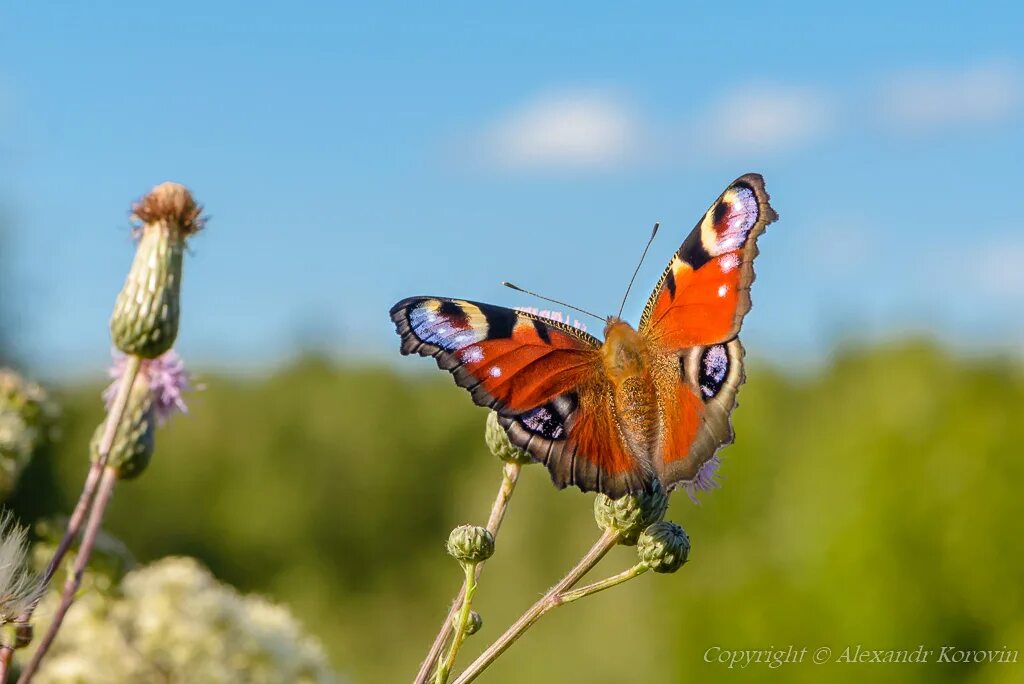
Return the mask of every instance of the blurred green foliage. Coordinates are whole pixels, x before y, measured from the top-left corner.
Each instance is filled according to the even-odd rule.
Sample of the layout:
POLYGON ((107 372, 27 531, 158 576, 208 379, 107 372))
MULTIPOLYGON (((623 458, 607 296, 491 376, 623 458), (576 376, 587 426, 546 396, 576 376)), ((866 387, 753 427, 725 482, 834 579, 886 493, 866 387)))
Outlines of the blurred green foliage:
MULTIPOLYGON (((1024 546, 1021 542, 1024 481, 1024 372, 1010 360, 955 357, 923 341, 841 351, 826 368, 787 374, 752 360, 736 415, 737 443, 723 452, 722 487, 695 506, 683 494, 674 495, 668 518, 684 525, 694 544, 689 563, 675 575, 650 575, 551 613, 485 673, 486 682, 864 681, 899 682, 1024 682, 1024 546), (755 665, 742 671, 703 661, 708 647, 751 650, 792 646, 830 646, 837 655, 849 644, 871 649, 1004 648, 1023 651, 1017 664, 903 664, 755 665)), ((383 368, 338 365, 309 356, 266 377, 201 377, 207 389, 190 397, 190 415, 176 418, 159 433, 156 457, 145 477, 119 486, 106 525, 144 562, 166 554, 195 554, 225 581, 284 600, 329 649, 335 666, 357 682, 410 681, 462 577, 443 549, 448 532, 456 523, 483 523, 500 479, 500 465, 483 447, 484 413, 442 374, 405 375, 383 368)), ((590 495, 553 489, 540 465, 525 470, 474 605, 485 618, 482 631, 469 639, 460 662, 465 665, 569 567, 597 536, 590 495)), ((102 414, 97 386, 64 388, 64 441, 47 457, 34 461, 13 504, 25 520, 71 508, 87 464, 86 444, 102 414)), ((610 575, 634 563, 635 549, 617 548, 597 569, 610 575)))

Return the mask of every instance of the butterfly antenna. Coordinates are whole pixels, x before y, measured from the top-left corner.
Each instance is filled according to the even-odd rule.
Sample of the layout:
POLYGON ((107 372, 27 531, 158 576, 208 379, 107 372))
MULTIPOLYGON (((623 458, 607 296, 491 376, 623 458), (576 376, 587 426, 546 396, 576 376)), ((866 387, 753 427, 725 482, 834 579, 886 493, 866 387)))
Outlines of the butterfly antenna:
POLYGON ((621 318, 622 312, 632 286, 651 245, 660 227, 660 222, 655 222, 652 232, 643 252, 639 262, 626 290, 618 313, 617 318, 621 318))
POLYGON ((599 316, 590 312, 563 302, 551 298, 545 297, 536 293, 517 286, 507 281, 502 281, 502 285, 519 292, 521 292, 558 305, 563 306, 589 316, 591 316, 603 322, 607 320, 603 317, 599 316))

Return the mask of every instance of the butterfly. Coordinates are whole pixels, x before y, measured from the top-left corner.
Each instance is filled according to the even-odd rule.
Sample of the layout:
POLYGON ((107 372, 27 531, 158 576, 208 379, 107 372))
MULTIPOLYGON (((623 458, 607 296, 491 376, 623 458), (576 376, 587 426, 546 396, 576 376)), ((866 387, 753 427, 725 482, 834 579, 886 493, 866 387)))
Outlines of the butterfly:
POLYGON ((396 303, 389 312, 401 340, 401 353, 433 357, 478 404, 495 411, 511 442, 547 467, 556 487, 573 485, 584 491, 597 491, 614 498, 651 489, 658 482, 667 491, 695 480, 702 466, 734 438, 730 419, 742 381, 744 349, 737 336, 750 303, 758 236, 777 218, 759 174, 747 174, 734 181, 707 210, 672 258, 651 295, 636 329, 615 315, 607 317, 603 341, 570 325, 522 311, 466 300, 435 297, 411 297, 396 303))

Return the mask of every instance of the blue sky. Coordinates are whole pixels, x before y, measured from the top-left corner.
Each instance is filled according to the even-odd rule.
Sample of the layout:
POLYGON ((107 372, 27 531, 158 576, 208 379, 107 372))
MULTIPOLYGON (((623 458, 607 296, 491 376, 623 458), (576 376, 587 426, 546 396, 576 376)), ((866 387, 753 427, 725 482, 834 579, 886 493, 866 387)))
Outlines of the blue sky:
POLYGON ((459 296, 508 305, 537 304, 498 285, 503 278, 604 314, 614 312, 653 221, 663 225, 625 313, 636 320, 651 286, 685 233, 731 179, 749 170, 763 173, 781 219, 762 239, 753 309, 743 335, 753 354, 796 365, 822 357, 842 338, 871 339, 927 330, 964 349, 1020 349, 1024 344, 1024 230, 1017 187, 1024 179, 1024 10, 1013 4, 868 3, 835 15, 818 3, 618 6, 598 3, 518 3, 513 10, 467 3, 440 7, 330 3, 180 3, 172 7, 142 3, 21 3, 0 9, 0 197, 9 227, 3 258, 19 320, 13 334, 27 360, 43 375, 88 372, 107 364, 109 344, 105 322, 133 252, 126 215, 130 202, 161 180, 189 184, 212 218, 186 265, 181 352, 196 364, 258 368, 313 345, 349 356, 398 359, 387 311, 392 302, 414 293, 459 296))

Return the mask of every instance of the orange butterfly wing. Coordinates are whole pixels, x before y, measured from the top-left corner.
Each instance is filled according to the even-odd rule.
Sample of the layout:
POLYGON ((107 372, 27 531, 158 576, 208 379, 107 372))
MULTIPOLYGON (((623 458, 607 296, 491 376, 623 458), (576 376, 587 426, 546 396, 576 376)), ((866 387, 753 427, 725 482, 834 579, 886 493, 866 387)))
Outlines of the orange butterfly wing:
POLYGON ((747 174, 734 181, 710 207, 673 257, 646 306, 638 330, 646 338, 653 357, 652 371, 662 422, 661 457, 654 461, 661 480, 669 488, 696 482, 702 466, 712 459, 719 448, 733 441, 730 415, 735 406, 738 389, 743 380, 743 348, 736 336, 751 305, 749 291, 754 278, 753 262, 758 253, 756 239, 776 217, 760 174, 747 174))
POLYGON ((468 390, 477 404, 498 411, 500 421, 513 443, 546 465, 556 486, 576 485, 585 491, 598 490, 615 496, 644 487, 652 477, 637 463, 619 437, 608 395, 610 389, 599 358, 600 341, 588 334, 564 324, 523 312, 470 301, 431 297, 415 297, 398 302, 391 310, 391 317, 402 340, 401 353, 435 357, 439 367, 452 373, 458 385, 468 390))

